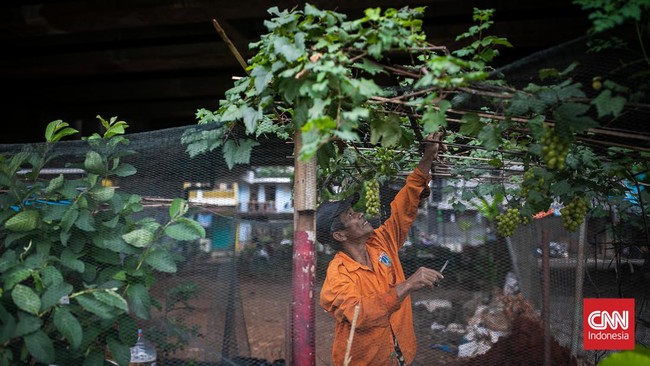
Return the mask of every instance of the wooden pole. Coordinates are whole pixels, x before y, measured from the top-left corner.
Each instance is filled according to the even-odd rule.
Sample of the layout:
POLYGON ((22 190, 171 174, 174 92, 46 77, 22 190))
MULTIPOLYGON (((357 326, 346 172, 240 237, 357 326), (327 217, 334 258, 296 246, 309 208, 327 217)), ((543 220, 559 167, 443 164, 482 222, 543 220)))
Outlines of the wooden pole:
POLYGON ((214 28, 221 37, 235 57, 246 73, 249 75, 247 68, 248 65, 239 52, 232 41, 229 38, 225 32, 216 19, 212 20, 214 28))
POLYGON ((295 133, 294 158, 294 231, 293 254, 293 268, 292 357, 292 366, 315 366, 315 331, 314 282, 316 262, 315 247, 315 214, 317 201, 316 172, 316 159, 312 158, 308 161, 301 161, 298 157, 302 145, 301 131, 295 133))

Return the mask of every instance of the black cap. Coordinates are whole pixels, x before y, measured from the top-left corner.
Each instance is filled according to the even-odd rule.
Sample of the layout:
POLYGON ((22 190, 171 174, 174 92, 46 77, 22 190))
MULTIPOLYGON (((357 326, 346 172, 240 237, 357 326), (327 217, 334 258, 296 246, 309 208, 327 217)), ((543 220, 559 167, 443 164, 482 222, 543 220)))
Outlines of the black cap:
POLYGON ((320 204, 317 210, 316 214, 317 240, 324 244, 336 244, 332 236, 332 227, 335 220, 340 220, 340 214, 356 203, 360 197, 359 193, 354 193, 354 194, 342 200, 334 201, 326 201, 320 204))

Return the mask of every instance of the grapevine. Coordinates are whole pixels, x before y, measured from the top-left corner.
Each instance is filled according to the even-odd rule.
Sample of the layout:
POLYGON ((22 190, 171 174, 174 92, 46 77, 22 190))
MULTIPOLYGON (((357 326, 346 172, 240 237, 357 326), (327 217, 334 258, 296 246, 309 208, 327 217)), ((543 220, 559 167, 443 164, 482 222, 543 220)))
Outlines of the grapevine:
POLYGON ((567 142, 562 140, 555 130, 549 127, 545 127, 546 131, 540 141, 543 146, 542 149, 542 157, 549 169, 556 170, 564 170, 566 159, 570 146, 567 142))
POLYGON ((586 202, 583 198, 579 197, 575 197, 572 201, 560 210, 563 224, 563 227, 567 230, 571 231, 575 231, 580 225, 583 221, 585 217, 588 210, 588 206, 586 202))
POLYGON ((512 235, 519 224, 522 223, 522 217, 518 208, 510 208, 506 210, 506 212, 501 214, 496 217, 497 225, 497 230, 499 234, 504 237, 509 237, 512 235))
POLYGON ((372 179, 364 182, 365 201, 366 207, 366 214, 370 217, 379 216, 380 210, 379 184, 376 179, 372 179))

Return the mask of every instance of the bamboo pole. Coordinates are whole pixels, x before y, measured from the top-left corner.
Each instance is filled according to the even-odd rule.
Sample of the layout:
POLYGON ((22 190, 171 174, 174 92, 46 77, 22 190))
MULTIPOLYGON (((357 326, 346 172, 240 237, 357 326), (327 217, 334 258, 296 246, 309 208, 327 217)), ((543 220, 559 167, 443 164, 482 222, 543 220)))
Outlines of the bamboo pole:
POLYGON ((356 324, 358 317, 360 309, 360 305, 358 303, 355 307, 352 321, 351 328, 347 343, 345 355, 344 360, 344 366, 348 366, 351 361, 351 356, 350 356, 352 344, 356 326, 356 324))

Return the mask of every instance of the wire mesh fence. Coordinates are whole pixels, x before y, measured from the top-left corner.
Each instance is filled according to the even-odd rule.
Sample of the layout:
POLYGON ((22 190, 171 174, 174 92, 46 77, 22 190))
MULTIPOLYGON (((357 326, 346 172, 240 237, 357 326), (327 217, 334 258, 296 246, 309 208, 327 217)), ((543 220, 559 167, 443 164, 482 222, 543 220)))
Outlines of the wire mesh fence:
MULTIPOLYGON (((633 234, 635 230, 614 219, 590 219, 585 223, 584 234, 565 231, 555 210, 517 230, 510 239, 497 236, 491 222, 474 210, 457 211, 444 203, 444 196, 437 191, 453 184, 445 178, 433 178, 433 193, 419 211, 400 256, 407 277, 422 266, 440 270, 447 261, 442 283, 436 288, 412 293, 411 299, 418 349, 414 365, 490 365, 543 364, 545 350, 551 350, 552 365, 595 364, 603 354, 582 351, 582 299, 586 297, 632 297, 636 299, 636 336, 639 343, 648 344, 648 245, 633 234)), ((151 290, 154 310, 150 319, 135 319, 145 336, 157 346, 157 365, 291 365, 293 283, 293 230, 292 171, 290 146, 273 144, 250 159, 261 164, 227 169, 219 153, 189 159, 180 141, 184 127, 128 136, 135 154, 124 159, 137 168, 137 174, 105 183, 141 197, 145 208, 139 215, 163 222, 169 219, 168 207, 174 197, 182 197, 190 201, 189 215, 206 229, 205 239, 174 242, 171 250, 180 259, 176 273, 159 273, 151 290)), ((316 365, 332 365, 333 318, 316 305, 313 327, 316 365)), ((86 145, 80 141, 58 142, 54 149, 62 155, 52 161, 42 174, 84 175, 70 166, 84 160, 86 145)), ((335 255, 329 247, 315 243, 316 266, 313 297, 316 304, 328 262, 335 255)), ((367 351, 351 342, 349 348, 351 360, 367 351)), ((404 183, 398 179, 381 193, 390 196, 404 183)), ((3 145, 2 153, 17 154, 23 145, 3 145)))

